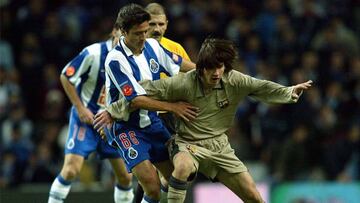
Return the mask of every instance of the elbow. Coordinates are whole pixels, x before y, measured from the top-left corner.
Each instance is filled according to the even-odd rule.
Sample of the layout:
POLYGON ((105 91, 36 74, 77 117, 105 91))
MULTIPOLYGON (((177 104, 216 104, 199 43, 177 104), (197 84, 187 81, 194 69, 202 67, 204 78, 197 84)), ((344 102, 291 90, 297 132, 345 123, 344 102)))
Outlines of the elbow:
POLYGON ((61 83, 64 84, 67 80, 67 78, 62 74, 61 73, 59 78, 61 83))
POLYGON ((129 106, 132 110, 141 108, 142 104, 141 106, 142 102, 142 96, 137 96, 133 99, 132 99, 129 106))

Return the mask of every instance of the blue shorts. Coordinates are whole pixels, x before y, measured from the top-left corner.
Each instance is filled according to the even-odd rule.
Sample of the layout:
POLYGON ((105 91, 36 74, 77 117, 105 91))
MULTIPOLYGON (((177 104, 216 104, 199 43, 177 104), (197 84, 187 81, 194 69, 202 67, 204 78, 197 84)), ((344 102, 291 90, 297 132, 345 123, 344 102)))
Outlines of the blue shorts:
POLYGON ((128 172, 131 172, 132 168, 141 162, 145 160, 149 160, 153 163, 161 162, 169 159, 168 151, 165 144, 170 138, 172 136, 159 119, 159 121, 145 128, 132 127, 122 122, 116 122, 112 125, 112 129, 106 130, 108 144, 119 148, 123 159, 127 167, 128 172))
POLYGON ((82 156, 87 159, 90 153, 96 151, 98 155, 101 159, 110 158, 122 158, 118 151, 119 150, 110 146, 104 141, 100 137, 96 130, 94 130, 92 125, 81 123, 77 112, 74 106, 71 110, 69 126, 69 131, 67 140, 65 146, 65 154, 76 154, 82 156))

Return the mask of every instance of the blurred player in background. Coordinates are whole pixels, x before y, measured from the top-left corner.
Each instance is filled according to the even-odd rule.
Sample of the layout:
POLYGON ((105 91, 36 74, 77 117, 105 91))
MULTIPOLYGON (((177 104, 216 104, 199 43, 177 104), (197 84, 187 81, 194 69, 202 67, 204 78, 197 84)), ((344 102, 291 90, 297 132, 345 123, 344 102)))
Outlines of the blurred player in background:
POLYGON ((149 22, 149 28, 147 37, 156 39, 164 48, 178 55, 187 60, 191 60, 190 59, 188 55, 184 49, 180 44, 165 37, 164 36, 165 33, 167 29, 168 22, 165 10, 163 6, 157 3, 149 3, 145 8, 145 9, 151 16, 151 18, 149 22))
POLYGON ((154 111, 159 110, 168 110, 181 114, 185 111, 190 111, 188 105, 180 104, 172 104, 164 102, 159 106, 152 106, 151 111, 141 109, 142 105, 146 104, 151 106, 145 97, 140 96, 146 94, 138 82, 142 80, 159 80, 161 72, 171 77, 181 71, 193 70, 195 66, 192 62, 182 59, 182 57, 166 50, 154 39, 147 38, 147 32, 149 28, 150 15, 140 6, 136 4, 128 4, 120 9, 116 23, 116 27, 120 27, 123 37, 118 44, 108 55, 105 62, 106 76, 106 91, 109 99, 107 101, 111 103, 123 98, 139 105, 139 109, 130 114, 126 120, 114 123, 110 132, 108 141, 113 145, 119 148, 128 170, 134 173, 145 192, 142 202, 157 202, 160 198, 160 182, 155 169, 152 164, 152 162, 165 178, 169 178, 172 171, 172 166, 170 162, 165 144, 170 138, 170 134, 154 111))
POLYGON ((115 27, 112 32, 112 38, 106 41, 93 44, 85 48, 65 66, 61 74, 60 79, 64 89, 68 97, 73 105, 70 116, 68 137, 65 146, 65 157, 63 166, 61 171, 52 184, 49 195, 48 203, 59 203, 65 200, 71 188, 71 183, 79 174, 83 165, 84 160, 88 158, 89 154, 96 151, 101 159, 109 159, 117 180, 117 184, 114 189, 114 199, 115 203, 129 203, 133 202, 132 175, 128 173, 125 167, 124 162, 116 149, 110 146, 100 138, 97 131, 94 130, 92 125, 94 114, 104 109, 105 101, 106 97, 105 92, 105 70, 104 65, 105 59, 108 53, 118 42, 121 34, 120 29, 115 27))
MULTIPOLYGON (((199 171, 211 180, 221 182, 245 202, 251 202, 262 203, 263 201, 247 168, 236 156, 228 140, 226 133, 232 125, 238 103, 246 97, 251 96, 261 101, 269 103, 294 103, 298 100, 303 91, 311 87, 311 81, 288 87, 269 81, 257 79, 246 75, 232 69, 236 58, 236 49, 231 41, 210 38, 205 40, 199 53, 195 71, 167 79, 155 81, 145 81, 141 84, 149 97, 160 100, 159 102, 167 101, 174 102, 185 101, 199 108, 196 118, 189 122, 185 120, 179 120, 176 137, 169 143, 169 153, 174 165, 174 169, 169 181, 168 203, 182 203, 185 199, 188 181, 192 181, 199 171)), ((123 107, 127 104, 123 99, 107 107, 108 112, 116 112, 112 116, 117 119, 121 119, 127 117, 123 107), (116 114, 120 109, 122 114, 116 114)), ((105 111, 96 115, 97 121, 111 122, 111 117, 105 111)), ((95 127, 104 125, 96 122, 95 127)), ((130 106, 136 109, 136 105, 130 104, 130 106)), ((144 109, 150 108, 143 105, 144 109)))

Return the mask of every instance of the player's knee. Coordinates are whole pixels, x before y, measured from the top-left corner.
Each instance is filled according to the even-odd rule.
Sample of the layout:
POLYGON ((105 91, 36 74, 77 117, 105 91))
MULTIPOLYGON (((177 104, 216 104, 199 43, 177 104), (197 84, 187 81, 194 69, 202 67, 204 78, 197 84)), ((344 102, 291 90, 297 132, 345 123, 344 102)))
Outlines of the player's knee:
POLYGON ((132 180, 132 174, 128 173, 124 173, 124 174, 119 175, 117 178, 118 181, 120 185, 121 185, 125 186, 130 185, 130 184, 132 180))
POLYGON ((175 165, 174 173, 175 177, 180 179, 183 180, 187 180, 187 179, 194 170, 194 168, 193 163, 188 161, 183 161, 185 162, 177 162, 175 165))
POLYGON ((255 196, 250 196, 245 200, 244 201, 244 202, 259 203, 264 203, 264 202, 261 197, 260 195, 253 195, 255 196))
POLYGON ((79 175, 80 171, 80 169, 75 168, 77 167, 69 166, 65 166, 64 168, 63 166, 63 170, 62 168, 61 174, 65 180, 73 180, 79 175))
POLYGON ((264 203, 264 202, 259 192, 255 189, 255 190, 250 191, 252 192, 247 192, 245 195, 244 199, 243 200, 244 202, 259 203, 264 203))

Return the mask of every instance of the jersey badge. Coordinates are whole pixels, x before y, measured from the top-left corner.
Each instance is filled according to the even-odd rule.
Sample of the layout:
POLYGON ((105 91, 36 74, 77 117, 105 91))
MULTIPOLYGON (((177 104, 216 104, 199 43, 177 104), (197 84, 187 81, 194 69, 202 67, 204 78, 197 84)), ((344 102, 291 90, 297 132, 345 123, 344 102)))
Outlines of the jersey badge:
POLYGON ((137 158, 138 154, 137 150, 136 150, 132 147, 130 147, 128 151, 128 157, 132 159, 133 159, 137 158))
POLYGON ((159 64, 154 60, 156 59, 151 58, 149 62, 150 66, 150 69, 152 73, 157 73, 159 70, 159 64))
POLYGON ((69 66, 68 68, 67 66, 66 72, 66 76, 70 77, 74 75, 75 71, 75 70, 74 66, 69 66))
POLYGON ((124 95, 125 96, 129 96, 133 93, 133 89, 131 85, 127 84, 126 84, 122 86, 122 91, 124 95))
POLYGON ((67 144, 67 148, 70 150, 74 148, 75 144, 74 139, 70 139, 67 144))

